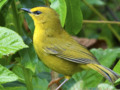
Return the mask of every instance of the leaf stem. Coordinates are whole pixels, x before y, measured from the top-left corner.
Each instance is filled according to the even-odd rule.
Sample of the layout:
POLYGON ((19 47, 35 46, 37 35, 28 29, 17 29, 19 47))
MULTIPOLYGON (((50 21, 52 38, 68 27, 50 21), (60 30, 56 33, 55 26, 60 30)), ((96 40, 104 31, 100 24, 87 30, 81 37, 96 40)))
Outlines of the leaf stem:
MULTIPOLYGON (((59 74, 57 72, 53 71, 51 73, 51 77, 53 81, 59 78, 59 74)), ((50 89, 53 90, 54 90, 59 86, 57 84, 53 84, 50 89)))
POLYGON ((11 4, 12 11, 13 15, 13 19, 16 31, 15 29, 15 31, 21 35, 22 35, 22 29, 20 23, 20 19, 17 8, 15 2, 15 0, 13 0, 11 4))
POLYGON ((120 24, 120 22, 118 21, 101 21, 89 20, 83 20, 83 23, 88 23, 101 24, 120 24))
MULTIPOLYGON (((82 0, 91 10, 103 20, 107 21, 107 19, 98 11, 91 5, 87 2, 84 0, 82 0)), ((120 41, 120 37, 118 33, 116 31, 111 25, 112 24, 107 24, 109 29, 112 31, 116 38, 120 41)))
POLYGON ((27 69, 23 67, 24 75, 26 85, 27 89, 28 90, 33 90, 32 79, 32 75, 29 69, 27 69))

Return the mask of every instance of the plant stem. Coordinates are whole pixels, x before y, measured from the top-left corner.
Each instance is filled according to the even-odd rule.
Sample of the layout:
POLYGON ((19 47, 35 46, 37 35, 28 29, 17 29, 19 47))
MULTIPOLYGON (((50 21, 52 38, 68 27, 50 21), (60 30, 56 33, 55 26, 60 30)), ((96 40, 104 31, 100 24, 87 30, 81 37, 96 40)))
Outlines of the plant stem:
MULTIPOLYGON (((107 19, 98 11, 91 5, 84 0, 82 0, 91 10, 103 20, 107 21, 107 19)), ((120 36, 119 35, 113 27, 109 24, 107 24, 109 29, 112 31, 116 38, 120 41, 120 36)))
POLYGON ((120 24, 120 22, 116 21, 101 21, 89 20, 83 20, 83 23, 88 23, 101 24, 120 24))
POLYGON ((26 85, 27 89, 28 90, 33 90, 32 81, 32 75, 29 69, 27 69, 23 67, 24 75, 26 85))
POLYGON ((15 27, 15 31, 21 35, 22 35, 22 29, 20 23, 20 19, 17 8, 15 2, 15 0, 13 0, 11 4, 12 11, 13 15, 13 19, 15 27))
POLYGON ((45 1, 45 5, 49 7, 50 7, 49 0, 43 0, 45 1))
MULTIPOLYGON (((55 80, 59 78, 59 74, 57 72, 53 71, 52 70, 51 75, 52 80, 55 80)), ((58 86, 56 83, 52 85, 50 89, 53 90, 55 90, 58 86)))

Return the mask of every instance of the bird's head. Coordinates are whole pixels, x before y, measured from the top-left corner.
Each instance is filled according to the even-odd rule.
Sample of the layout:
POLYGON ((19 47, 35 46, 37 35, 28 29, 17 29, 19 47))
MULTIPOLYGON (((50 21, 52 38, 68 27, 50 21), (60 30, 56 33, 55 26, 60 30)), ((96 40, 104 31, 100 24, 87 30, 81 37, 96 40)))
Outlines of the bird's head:
POLYGON ((59 18, 57 13, 51 8, 47 7, 36 7, 31 9, 23 8, 22 9, 22 10, 28 12, 29 14, 32 18, 35 24, 36 23, 50 23, 55 22, 53 23, 58 22, 59 22, 59 18))

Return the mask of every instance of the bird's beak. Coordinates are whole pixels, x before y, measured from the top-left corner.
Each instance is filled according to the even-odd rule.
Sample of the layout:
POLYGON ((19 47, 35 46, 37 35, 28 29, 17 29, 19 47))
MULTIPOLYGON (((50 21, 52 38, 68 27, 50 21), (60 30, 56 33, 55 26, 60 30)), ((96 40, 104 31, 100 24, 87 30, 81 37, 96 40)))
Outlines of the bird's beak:
POLYGON ((21 10, 26 11, 24 12, 33 13, 29 10, 31 9, 24 8, 21 8, 21 10))

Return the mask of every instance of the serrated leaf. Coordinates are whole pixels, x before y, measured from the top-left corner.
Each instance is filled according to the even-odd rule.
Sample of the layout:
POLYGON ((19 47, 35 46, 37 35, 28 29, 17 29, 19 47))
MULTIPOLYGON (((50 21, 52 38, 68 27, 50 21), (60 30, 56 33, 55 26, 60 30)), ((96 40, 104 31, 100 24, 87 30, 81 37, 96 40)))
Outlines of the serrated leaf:
POLYGON ((0 58, 4 55, 14 54, 16 52, 21 49, 26 48, 29 46, 25 45, 21 37, 15 32, 9 29, 4 27, 0 27, 0 58))
POLYGON ((19 77, 11 71, 1 65, 0 66, 0 82, 1 84, 9 82, 15 81, 19 79, 19 77))
POLYGON ((60 15, 60 19, 62 27, 64 27, 66 16, 67 9, 66 11, 67 7, 66 9, 66 4, 65 0, 50 0, 51 3, 50 7, 56 10, 56 12, 60 15))
POLYGON ((78 34, 80 32, 82 25, 82 19, 83 21, 82 13, 80 7, 80 1, 78 0, 64 0, 66 1, 67 9, 67 14, 65 26, 66 31, 73 35, 78 34))

